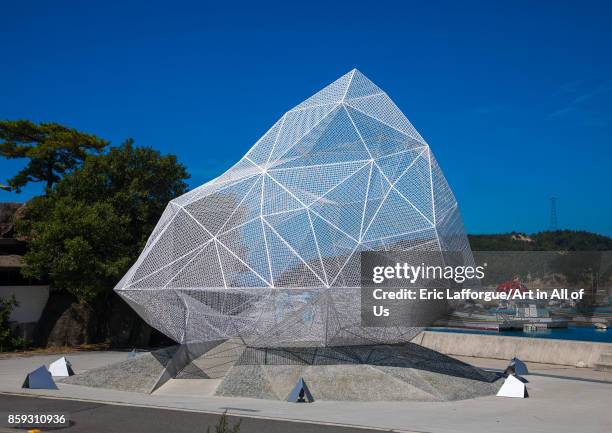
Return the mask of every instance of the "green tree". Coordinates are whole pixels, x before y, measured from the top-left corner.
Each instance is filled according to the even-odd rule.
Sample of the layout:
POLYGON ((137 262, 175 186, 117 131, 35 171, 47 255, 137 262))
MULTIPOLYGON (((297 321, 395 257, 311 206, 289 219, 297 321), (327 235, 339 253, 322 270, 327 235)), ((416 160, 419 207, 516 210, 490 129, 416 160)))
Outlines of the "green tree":
POLYGON ((14 308, 19 305, 14 296, 6 298, 0 298, 0 352, 12 349, 21 345, 25 342, 20 338, 14 337, 10 327, 9 318, 14 308))
POLYGON ((100 295, 110 291, 137 257, 169 200, 185 192, 187 186, 184 181, 189 177, 184 166, 171 155, 162 156, 159 152, 150 148, 134 146, 131 139, 120 146, 112 149, 106 154, 88 156, 82 166, 66 176, 45 196, 37 197, 28 203, 26 217, 15 225, 18 233, 31 239, 29 251, 24 257, 25 266, 22 271, 25 276, 38 278, 47 277, 54 288, 66 289, 84 301, 92 301, 100 295))
POLYGON ((109 143, 93 135, 84 133, 55 123, 42 123, 38 124, 25 120, 16 121, 0 121, 0 155, 8 159, 23 158, 29 159, 27 165, 8 181, 9 187, 18 192, 29 182, 44 182, 47 189, 49 189, 60 180, 62 176, 78 167, 90 153, 99 154, 109 143))
POLYGON ((544 250, 558 250, 581 251, 604 251, 612 249, 612 238, 598 234, 584 231, 562 230, 556 231, 548 231, 537 233, 532 236, 539 249, 544 250))
POLYGON ((472 250, 477 251, 607 251, 612 250, 612 238, 594 233, 583 231, 559 230, 557 231, 546 231, 532 234, 528 236, 520 233, 480 235, 468 235, 469 240, 472 250))

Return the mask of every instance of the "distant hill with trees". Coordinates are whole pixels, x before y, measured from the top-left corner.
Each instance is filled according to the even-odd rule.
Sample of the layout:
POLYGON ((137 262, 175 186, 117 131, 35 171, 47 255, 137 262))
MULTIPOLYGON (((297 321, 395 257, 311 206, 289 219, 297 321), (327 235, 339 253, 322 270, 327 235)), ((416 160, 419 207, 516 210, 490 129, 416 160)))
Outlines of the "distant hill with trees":
POLYGON ((601 251, 612 250, 612 238, 610 237, 586 231, 559 230, 555 231, 545 231, 529 235, 522 233, 515 232, 504 234, 492 234, 468 235, 469 240, 472 250, 477 251, 601 251))

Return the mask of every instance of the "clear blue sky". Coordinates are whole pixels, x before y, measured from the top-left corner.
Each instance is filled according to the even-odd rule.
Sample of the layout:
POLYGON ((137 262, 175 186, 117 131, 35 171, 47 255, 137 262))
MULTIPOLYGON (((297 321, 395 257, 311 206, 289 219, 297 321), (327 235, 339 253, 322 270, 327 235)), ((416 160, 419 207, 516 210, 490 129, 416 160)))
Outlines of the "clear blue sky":
MULTIPOLYGON (((518 231, 533 232, 548 228, 550 195, 558 196, 559 227, 584 229, 612 235, 612 2, 571 1, 567 2, 466 2, 356 1, 346 2, 284 1, 276 4, 212 2, 126 2, 2 1, 0 73, 0 118, 59 122, 106 138, 117 144, 131 136, 138 143, 176 154, 192 173, 192 188, 227 170, 285 111, 356 66, 390 95, 432 147, 458 199, 469 233, 518 231)), ((0 160, 0 182, 11 176, 23 163, 0 160)), ((1 201, 26 199, 40 190, 29 187, 21 196, 0 191, 1 201)))

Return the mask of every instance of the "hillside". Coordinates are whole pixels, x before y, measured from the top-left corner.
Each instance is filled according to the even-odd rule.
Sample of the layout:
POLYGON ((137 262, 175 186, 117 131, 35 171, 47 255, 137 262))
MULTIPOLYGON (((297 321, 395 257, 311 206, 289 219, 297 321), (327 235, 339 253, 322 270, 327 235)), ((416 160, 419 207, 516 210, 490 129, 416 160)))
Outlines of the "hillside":
POLYGON ((472 250, 477 251, 557 251, 561 250, 574 251, 599 251, 612 250, 612 238, 607 236, 597 234, 585 231, 559 230, 557 231, 546 231, 528 235, 520 233, 496 234, 468 235, 472 250))

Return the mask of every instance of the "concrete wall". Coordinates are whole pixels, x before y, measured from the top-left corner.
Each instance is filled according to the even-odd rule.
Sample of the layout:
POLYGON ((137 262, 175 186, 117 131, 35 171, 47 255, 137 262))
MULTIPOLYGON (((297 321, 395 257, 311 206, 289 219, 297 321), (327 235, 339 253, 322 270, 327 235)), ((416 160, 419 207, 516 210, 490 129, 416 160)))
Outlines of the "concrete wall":
POLYGON ((13 311, 9 319, 18 323, 30 323, 38 321, 46 304, 49 297, 49 286, 0 286, 0 297, 5 298, 14 295, 19 304, 13 311))
POLYGON ((591 367, 597 362, 602 352, 612 352, 612 344, 553 339, 516 337, 477 334, 425 331, 414 338, 413 342, 444 354, 509 360, 515 356, 524 361, 551 364, 576 366, 580 361, 591 367))

